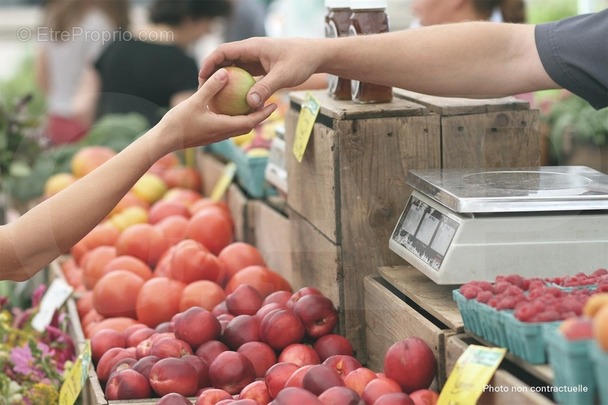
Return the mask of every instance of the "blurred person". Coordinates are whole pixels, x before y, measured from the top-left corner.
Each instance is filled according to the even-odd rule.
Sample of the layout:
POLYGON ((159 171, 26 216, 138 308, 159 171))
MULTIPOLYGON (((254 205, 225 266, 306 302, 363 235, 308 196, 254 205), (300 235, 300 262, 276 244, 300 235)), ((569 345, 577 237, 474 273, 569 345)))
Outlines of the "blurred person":
POLYGON ((608 107, 608 48, 604 45, 608 34, 608 9, 596 13, 580 15, 544 24, 515 24, 480 21, 438 25, 379 34, 349 37, 312 39, 296 38, 255 38, 221 45, 202 62, 199 78, 202 82, 219 67, 231 65, 241 66, 252 74, 262 76, 248 92, 248 103, 253 108, 259 107, 277 90, 299 85, 316 73, 323 72, 350 79, 405 89, 433 96, 479 98, 494 98, 540 90, 564 88, 584 99, 597 109, 608 107))
POLYGON ((225 42, 231 42, 244 39, 251 37, 266 36, 265 22, 266 12, 266 7, 260 0, 230 0, 232 4, 232 13, 226 20, 224 26, 224 33, 223 38, 225 42))
POLYGON ((45 5, 43 26, 37 31, 38 39, 41 43, 36 62, 36 78, 39 86, 45 95, 48 112, 47 123, 47 136, 52 144, 58 144, 74 142, 86 135, 94 114, 94 105, 78 101, 77 94, 83 90, 78 87, 87 83, 84 77, 87 68, 99 55, 119 30, 128 28, 129 22, 129 0, 48 0, 45 5))
POLYGON ((226 70, 221 69, 206 81, 196 93, 165 114, 159 123, 101 166, 58 193, 45 200, 12 222, 0 226, 0 280, 24 281, 30 278, 70 248, 105 218, 142 175, 160 158, 173 151, 204 145, 248 132, 268 117, 277 107, 273 103, 248 115, 230 116, 212 113, 207 107, 210 99, 222 89, 229 80, 226 70))
POLYGON ((417 17, 415 25, 426 26, 467 21, 492 21, 516 23, 525 23, 525 4, 524 0, 413 0, 412 7, 413 14, 417 17))
POLYGON ((149 6, 149 24, 119 41, 115 41, 106 48, 94 65, 95 69, 91 77, 98 89, 97 119, 109 114, 136 112, 145 116, 151 126, 155 125, 166 111, 192 95, 198 87, 197 75, 198 64, 188 51, 203 36, 209 33, 215 18, 228 16, 231 9, 230 0, 154 0, 149 6))

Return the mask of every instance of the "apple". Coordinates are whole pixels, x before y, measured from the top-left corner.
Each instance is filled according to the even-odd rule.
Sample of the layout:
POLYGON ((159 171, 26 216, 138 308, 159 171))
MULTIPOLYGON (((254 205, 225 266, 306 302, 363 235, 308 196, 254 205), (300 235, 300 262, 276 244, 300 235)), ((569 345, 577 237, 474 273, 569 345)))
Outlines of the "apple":
POLYGON ((265 375, 264 379, 266 384, 268 388, 269 393, 272 398, 276 398, 279 393, 284 387, 286 383, 294 372, 300 368, 296 364, 283 362, 279 362, 274 365, 268 369, 265 375))
POLYGON ((146 356, 139 359, 133 364, 131 368, 136 371, 143 375, 149 380, 150 373, 153 365, 160 360, 160 357, 154 356, 146 356))
POLYGON ((125 348, 126 344, 125 333, 110 329, 103 329, 95 333, 91 338, 91 347, 92 359, 96 365, 103 353, 114 347, 125 348))
POLYGON ((312 294, 301 297, 293 306, 293 312, 301 319, 305 329, 306 334, 309 338, 316 339, 332 332, 338 321, 338 312, 334 306, 333 302, 329 298, 322 295, 315 294, 312 294))
POLYGON ((352 389, 356 392, 361 396, 366 386, 369 382, 377 377, 376 373, 370 369, 365 367, 361 367, 354 370, 349 373, 344 377, 344 381, 346 386, 352 389))
POLYGON ((278 357, 278 362, 290 362, 295 364, 301 367, 307 365, 321 364, 319 357, 317 353, 310 345, 301 343, 293 343, 284 348, 281 352, 278 357))
POLYGON ((408 394, 420 389, 425 389, 429 387, 435 377, 437 368, 437 361, 431 349, 422 339, 415 337, 409 337, 395 343, 387 350, 384 360, 384 372, 385 376, 394 380, 400 385, 403 392, 408 394))
POLYGON ((193 396, 197 392, 200 378, 194 366, 184 359, 170 357, 161 359, 152 366, 149 379, 154 392, 161 397, 169 393, 174 392, 187 396, 193 396))
POLYGON ((262 305, 263 299, 258 290, 247 284, 241 284, 231 293, 226 296, 226 306, 229 312, 234 315, 255 315, 262 305))
POLYGON ((228 322, 222 334, 222 340, 231 350, 236 350, 245 343, 250 342, 259 341, 259 336, 260 322, 254 316, 248 315, 238 315, 228 322))
POLYGON ((245 70, 238 67, 231 66, 224 68, 228 76, 227 82, 223 88, 209 101, 208 106, 211 111, 218 114, 233 115, 242 115, 250 113, 252 110, 247 101, 247 94, 251 88, 256 82, 254 78, 245 70))
POLYGON ((221 325, 217 318, 209 311, 200 307, 192 307, 176 316, 174 324, 174 331, 176 338, 184 341, 190 345, 194 351, 202 344, 208 341, 219 339, 221 331, 221 325))
POLYGON ((209 375, 213 387, 222 389, 233 395, 238 393, 246 386, 255 380, 256 376, 254 367, 250 360, 242 354, 234 351, 226 351, 219 354, 209 366, 209 375))
POLYGON ((218 340, 212 340, 202 344, 202 345, 197 348, 195 354, 200 357, 209 365, 210 365, 217 356, 221 353, 229 350, 228 346, 224 343, 218 340))
POLYGON ((304 325, 298 316, 292 311, 285 309, 277 309, 267 314, 263 319, 259 328, 259 333, 260 341, 267 343, 275 350, 281 350, 293 343, 298 343, 304 338, 305 332, 304 325))
POLYGON ((157 356, 161 358, 173 357, 178 358, 184 356, 188 354, 193 354, 192 349, 188 343, 182 340, 175 338, 166 338, 152 343, 150 350, 149 355, 157 356))
POLYGON ((243 388, 238 396, 239 400, 248 399, 255 400, 254 405, 264 405, 268 404, 273 400, 271 398, 264 380, 256 380, 249 384, 243 388))
POLYGON ((394 392, 392 393, 388 393, 383 395, 376 399, 373 405, 415 405, 415 403, 410 397, 410 396, 405 393, 401 392, 394 392))
POLYGON ((265 375, 267 370, 273 365, 277 363, 277 357, 275 352, 268 344, 257 341, 251 341, 243 344, 236 350, 249 359, 254 366, 256 378, 263 378, 265 375))
POLYGON ((331 334, 331 333, 321 337, 313 344, 313 348, 317 351, 319 357, 322 362, 332 355, 346 355, 353 356, 353 348, 351 342, 344 336, 337 334, 331 334))
POLYGON ((323 405, 323 403, 318 399, 316 395, 302 388, 294 387, 289 387, 284 389, 280 392, 272 403, 274 405, 323 405))
POLYGON ((192 405, 189 399, 182 395, 177 393, 170 393, 161 397, 156 403, 156 405, 192 405))
POLYGON ((343 386, 336 386, 328 389, 321 394, 318 398, 324 405, 366 405, 359 395, 359 394, 350 388, 343 386))
POLYGON ((225 391, 221 389, 213 388, 203 390, 199 395, 194 405, 216 405, 219 401, 224 400, 233 400, 232 395, 225 391))
POLYGON ((420 389, 422 390, 417 390, 408 395, 413 400, 415 405, 436 405, 439 399, 439 394, 433 390, 425 389, 420 389))
POLYGON ((303 287, 291 295, 290 299, 286 303, 288 309, 292 309, 297 301, 303 297, 309 295, 324 295, 321 291, 314 287, 306 286, 308 287, 303 287))
POLYGON ((177 202, 170 201, 164 200, 160 200, 152 204, 148 212, 148 222, 151 224, 156 224, 160 222, 164 219, 170 216, 176 215, 188 218, 190 217, 190 212, 188 208, 184 205, 177 202))
POLYGON ((151 395, 151 388, 149 383, 145 376, 132 369, 123 369, 112 374, 107 383, 105 390, 105 395, 106 399, 111 400, 142 399, 149 398, 151 395))
POLYGON ((402 392, 400 385, 394 380, 383 376, 378 376, 369 382, 366 386, 361 396, 364 401, 366 405, 373 405, 377 399, 386 394, 393 393, 398 393, 402 392))
POLYGON ((319 364, 317 365, 313 365, 303 377, 303 388, 311 392, 316 395, 320 395, 326 390, 335 386, 344 386, 344 381, 333 368, 327 365, 319 364))
POLYGON ((355 358, 349 355, 332 355, 322 363, 331 367, 343 378, 344 378, 350 373, 358 368, 362 367, 361 363, 355 358))

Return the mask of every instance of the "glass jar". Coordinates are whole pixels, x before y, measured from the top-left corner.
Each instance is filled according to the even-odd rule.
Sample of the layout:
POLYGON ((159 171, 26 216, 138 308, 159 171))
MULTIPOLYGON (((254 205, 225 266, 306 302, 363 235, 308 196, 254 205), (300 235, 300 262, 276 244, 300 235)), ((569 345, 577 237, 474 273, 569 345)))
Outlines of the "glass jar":
MULTIPOLYGON (((325 36, 328 38, 333 38, 347 36, 349 35, 351 11, 349 7, 349 0, 325 0, 325 5, 327 9, 327 13, 325 17, 325 36)), ((328 82, 328 91, 330 96, 336 99, 343 100, 351 100, 351 81, 334 75, 329 75, 328 82)))
MULTIPOLYGON (((374 34, 389 32, 389 23, 386 11, 387 0, 350 0, 350 7, 352 11, 350 19, 349 36, 363 35, 374 34)), ((351 97, 354 102, 361 103, 375 103, 390 102, 392 99, 392 87, 352 80, 351 83, 351 97)))

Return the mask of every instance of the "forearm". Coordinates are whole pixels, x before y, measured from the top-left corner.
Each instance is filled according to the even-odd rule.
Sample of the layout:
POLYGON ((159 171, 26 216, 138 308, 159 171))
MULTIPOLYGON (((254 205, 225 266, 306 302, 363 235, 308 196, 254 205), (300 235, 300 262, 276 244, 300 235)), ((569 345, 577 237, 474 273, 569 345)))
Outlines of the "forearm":
POLYGON ((328 41, 323 51, 318 71, 324 71, 348 78, 392 86, 432 95, 480 98, 504 96, 546 88, 557 88, 556 84, 546 74, 539 59, 534 42, 534 27, 530 25, 478 22, 443 25, 354 38, 352 37, 328 41))
POLYGON ((41 203, 13 222, 5 226, 5 230, 0 235, 5 240, 0 242, 0 270, 2 279, 22 280, 32 276, 55 258, 65 252, 104 218, 133 185, 149 168, 154 162, 172 149, 170 145, 165 144, 159 127, 155 127, 126 148, 111 160, 50 199, 41 203))

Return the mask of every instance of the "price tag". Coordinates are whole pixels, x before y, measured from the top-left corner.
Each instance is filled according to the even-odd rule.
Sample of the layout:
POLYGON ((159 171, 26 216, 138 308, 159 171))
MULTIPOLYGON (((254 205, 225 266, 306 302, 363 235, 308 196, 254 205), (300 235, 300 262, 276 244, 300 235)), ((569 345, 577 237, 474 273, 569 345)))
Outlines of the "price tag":
POLYGON ((305 152, 315 121, 320 109, 320 104, 316 98, 310 93, 307 93, 299 115, 297 123, 293 148, 293 152, 298 162, 301 162, 305 152))
POLYGON ((233 162, 229 162, 226 166, 222 175, 212 190, 210 198, 214 201, 220 201, 223 197, 226 191, 232 182, 236 173, 237 165, 233 162))
POLYGON ((41 301, 39 310, 32 320, 32 325, 38 332, 43 332, 50 323, 56 310, 62 306, 73 292, 73 288, 65 281, 63 279, 57 278, 52 283, 47 291, 41 301))
POLYGON ((476 345, 470 345, 460 357, 454 367, 440 394, 437 405, 455 405, 476 404, 479 398, 506 354, 506 348, 487 347, 476 345))
POLYGON ((91 359, 91 352, 90 341, 87 339, 81 353, 71 368, 67 372, 65 379, 60 390, 59 401, 59 405, 74 405, 88 377, 88 372, 91 359))

